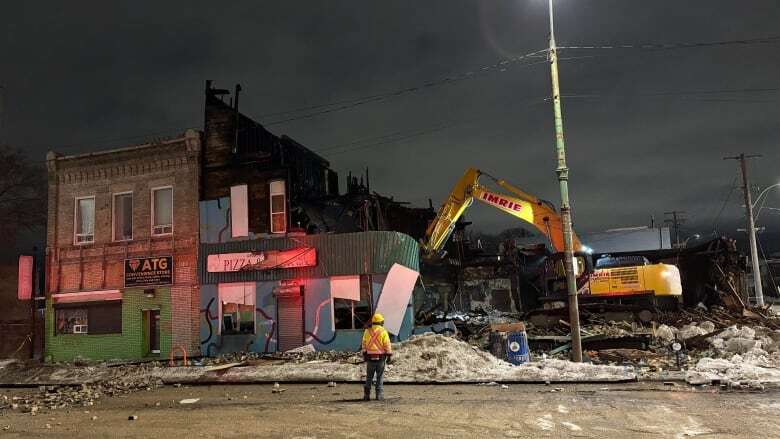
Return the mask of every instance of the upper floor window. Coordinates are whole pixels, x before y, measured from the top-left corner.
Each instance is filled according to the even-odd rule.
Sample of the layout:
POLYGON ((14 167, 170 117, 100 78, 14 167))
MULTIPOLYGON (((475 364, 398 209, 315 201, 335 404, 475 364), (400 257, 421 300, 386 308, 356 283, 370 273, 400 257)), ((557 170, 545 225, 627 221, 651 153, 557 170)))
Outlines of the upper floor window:
POLYGON ((92 197, 86 197, 76 198, 75 202, 74 225, 74 244, 86 244, 94 242, 95 208, 95 199, 93 195, 92 197))
POLYGON ((133 234, 133 220, 132 216, 133 204, 133 195, 131 191, 128 193, 122 193, 114 194, 113 203, 113 241, 121 241, 132 240, 133 234))
POLYGON ((152 235, 163 235, 173 233, 173 214, 172 210, 173 202, 173 187, 164 187, 152 189, 152 235))
POLYGON ((271 233, 285 233, 287 225, 286 212, 286 199, 285 182, 282 180, 278 180, 270 182, 270 211, 271 233))

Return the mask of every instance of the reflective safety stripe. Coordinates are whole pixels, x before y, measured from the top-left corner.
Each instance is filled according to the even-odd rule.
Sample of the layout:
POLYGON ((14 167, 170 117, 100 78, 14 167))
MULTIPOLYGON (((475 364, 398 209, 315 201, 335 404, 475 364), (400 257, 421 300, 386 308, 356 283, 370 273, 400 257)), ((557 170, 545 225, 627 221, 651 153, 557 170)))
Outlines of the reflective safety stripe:
POLYGON ((379 338, 382 334, 382 330, 376 331, 371 331, 371 335, 369 340, 366 344, 366 351, 369 355, 374 354, 385 354, 385 352, 381 342, 380 343, 379 338), (371 349, 375 347, 378 349, 371 349))

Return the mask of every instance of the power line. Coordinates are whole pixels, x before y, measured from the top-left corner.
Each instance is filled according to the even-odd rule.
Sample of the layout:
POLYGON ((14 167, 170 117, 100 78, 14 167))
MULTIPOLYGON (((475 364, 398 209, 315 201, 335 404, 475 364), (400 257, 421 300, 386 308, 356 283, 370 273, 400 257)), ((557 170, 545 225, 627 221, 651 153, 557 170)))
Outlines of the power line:
POLYGON ((760 38, 703 42, 686 42, 664 43, 644 43, 622 44, 618 43, 608 44, 602 44, 571 46, 558 46, 558 49, 567 50, 601 50, 624 49, 636 49, 656 51, 657 50, 672 50, 711 47, 717 47, 737 45, 742 46, 762 44, 773 44, 780 43, 780 36, 770 36, 760 38))
MULTIPOLYGON (((384 93, 366 96, 349 100, 323 104, 280 112, 275 114, 294 114, 298 112, 303 112, 313 109, 321 109, 319 110, 301 115, 263 123, 263 125, 270 126, 314 117, 324 114, 352 109, 358 106, 381 101, 443 85, 481 77, 494 72, 503 72, 513 64, 528 58, 537 57, 542 53, 547 53, 547 48, 506 60, 474 70, 427 82, 419 85, 384 93)), ((520 67, 528 67, 548 62, 545 57, 544 60, 519 64, 520 67)))
MULTIPOLYGON (((364 138, 354 141, 330 147, 314 150, 319 154, 325 153, 330 156, 363 149, 405 141, 417 137, 451 128, 481 121, 490 118, 486 117, 480 117, 468 120, 446 122, 433 127, 419 130, 407 131, 397 131, 382 135, 364 138)), ((523 104, 522 107, 528 107, 545 102, 544 98, 538 97, 523 99, 517 102, 523 104)))
MULTIPOLYGON (((765 88, 719 89, 692 91, 673 91, 641 92, 628 94, 585 92, 562 95, 562 98, 571 99, 595 99, 615 97, 671 97, 702 96, 711 96, 735 94, 768 94, 780 92, 780 87, 767 87, 765 88)), ((726 102, 740 102, 736 100, 730 100, 720 99, 726 102)), ((771 102, 769 101, 749 101, 752 102, 771 102)), ((716 98, 712 101, 716 101, 720 98, 716 98)))
POLYGON ((729 192, 724 200, 722 205, 715 218, 713 222, 713 226, 712 227, 713 231, 717 233, 717 229, 718 223, 725 208, 731 196, 736 188, 737 177, 735 176, 732 181, 729 192))
POLYGON ((356 151, 356 150, 372 148, 378 146, 401 142, 425 135, 440 131, 459 125, 458 123, 450 123, 442 125, 430 129, 422 130, 403 136, 397 138, 376 142, 345 149, 338 151, 332 152, 327 155, 331 156, 356 151))

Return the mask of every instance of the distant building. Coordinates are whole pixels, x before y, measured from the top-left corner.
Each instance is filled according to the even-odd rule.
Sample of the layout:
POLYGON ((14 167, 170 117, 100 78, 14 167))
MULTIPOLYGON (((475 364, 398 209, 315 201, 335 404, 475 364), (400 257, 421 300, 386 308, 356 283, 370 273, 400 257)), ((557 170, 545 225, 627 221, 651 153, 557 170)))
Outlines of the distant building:
POLYGON ((99 359, 166 357, 174 347, 196 352, 198 345, 198 285, 196 272, 198 244, 198 189, 201 147, 200 133, 190 130, 181 137, 159 142, 94 153, 64 156, 51 152, 47 155, 48 175, 47 274, 45 356, 50 361, 70 360, 79 357, 99 359))
POLYGON ((592 249, 594 253, 612 253, 670 249, 672 248, 670 233, 670 229, 666 227, 657 228, 639 227, 614 229, 601 232, 586 234, 580 236, 582 243, 592 249))

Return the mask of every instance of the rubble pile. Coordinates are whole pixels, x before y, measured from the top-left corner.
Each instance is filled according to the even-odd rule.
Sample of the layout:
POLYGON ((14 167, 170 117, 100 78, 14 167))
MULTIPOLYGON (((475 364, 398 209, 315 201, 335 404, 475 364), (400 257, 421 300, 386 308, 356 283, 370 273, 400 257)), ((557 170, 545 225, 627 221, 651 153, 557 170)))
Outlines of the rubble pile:
POLYGON ((417 319, 421 324, 430 325, 445 322, 452 322, 455 326, 460 337, 464 340, 483 345, 487 344, 487 337, 490 331, 490 324, 501 324, 516 323, 521 321, 515 313, 507 313, 496 310, 486 311, 482 309, 479 309, 467 312, 454 311, 450 312, 436 311, 419 315, 417 319))
POLYGON ((299 363, 322 362, 340 362, 356 364, 362 362, 362 358, 360 354, 356 352, 332 351, 315 351, 311 345, 306 345, 301 348, 285 352, 271 353, 257 353, 251 352, 223 354, 217 357, 211 358, 205 358, 193 363, 197 366, 210 366, 234 363, 246 363, 252 365, 273 362, 286 362, 299 363))
POLYGON ((56 379, 57 375, 63 376, 67 375, 67 382, 72 383, 76 377, 82 377, 80 384, 39 385, 37 392, 33 392, 20 396, 6 397, 0 398, 0 410, 5 409, 17 410, 34 415, 44 409, 53 410, 71 407, 88 407, 94 405, 100 398, 108 396, 116 396, 144 390, 149 391, 163 385, 163 381, 149 373, 153 370, 148 366, 128 366, 112 368, 104 367, 79 367, 69 366, 65 372, 59 374, 55 373, 51 375, 56 379))

